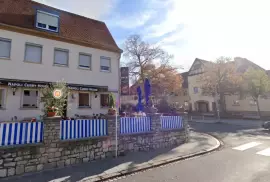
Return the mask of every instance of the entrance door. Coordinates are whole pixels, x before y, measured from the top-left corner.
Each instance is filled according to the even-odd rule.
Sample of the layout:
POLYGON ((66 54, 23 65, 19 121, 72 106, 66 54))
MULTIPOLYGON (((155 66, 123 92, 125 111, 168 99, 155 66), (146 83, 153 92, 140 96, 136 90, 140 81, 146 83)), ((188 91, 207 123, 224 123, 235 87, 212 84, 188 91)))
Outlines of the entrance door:
POLYGON ((199 112, 204 112, 202 113, 207 112, 208 112, 208 103, 204 102, 198 102, 198 108, 199 112))

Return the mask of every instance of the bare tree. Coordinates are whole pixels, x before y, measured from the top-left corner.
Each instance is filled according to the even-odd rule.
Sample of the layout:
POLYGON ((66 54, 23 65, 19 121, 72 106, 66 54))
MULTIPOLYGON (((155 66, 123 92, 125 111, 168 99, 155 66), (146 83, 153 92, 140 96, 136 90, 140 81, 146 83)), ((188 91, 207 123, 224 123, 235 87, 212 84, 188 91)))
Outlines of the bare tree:
POLYGON ((138 79, 144 80, 144 78, 148 75, 145 75, 144 71, 149 64, 153 64, 154 62, 160 64, 160 66, 164 66, 168 65, 173 57, 174 56, 170 55, 165 51, 158 46, 152 45, 143 41, 139 35, 132 35, 127 38, 127 39, 124 44, 124 56, 127 60, 127 65, 128 65, 130 69, 130 73, 132 77, 136 77, 137 81, 138 79))

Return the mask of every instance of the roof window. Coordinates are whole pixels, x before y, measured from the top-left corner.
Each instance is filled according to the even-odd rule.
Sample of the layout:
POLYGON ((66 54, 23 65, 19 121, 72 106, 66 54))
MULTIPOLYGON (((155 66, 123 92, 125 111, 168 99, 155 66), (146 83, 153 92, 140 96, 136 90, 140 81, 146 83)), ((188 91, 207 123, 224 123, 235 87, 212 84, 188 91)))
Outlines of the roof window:
POLYGON ((54 14, 53 14, 38 10, 37 12, 36 21, 36 26, 37 28, 53 32, 59 32, 59 16, 54 14))

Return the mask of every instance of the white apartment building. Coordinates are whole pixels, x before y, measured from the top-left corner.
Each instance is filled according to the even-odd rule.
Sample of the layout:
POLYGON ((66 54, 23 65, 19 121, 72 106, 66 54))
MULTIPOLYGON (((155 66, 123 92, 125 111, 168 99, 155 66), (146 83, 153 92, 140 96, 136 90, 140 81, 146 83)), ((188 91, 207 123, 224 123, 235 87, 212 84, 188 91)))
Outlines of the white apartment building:
POLYGON ((119 82, 119 74, 120 58, 122 51, 116 44, 105 23, 80 16, 28 0, 16 1, 18 0, 10 0, 0 2, 0 121, 6 121, 15 116, 20 120, 37 116, 42 115, 42 108, 40 88, 50 83, 63 80, 67 83, 72 92, 68 99, 66 116, 72 117, 76 114, 81 115, 90 115, 108 112, 108 94, 113 91, 118 98, 119 82))

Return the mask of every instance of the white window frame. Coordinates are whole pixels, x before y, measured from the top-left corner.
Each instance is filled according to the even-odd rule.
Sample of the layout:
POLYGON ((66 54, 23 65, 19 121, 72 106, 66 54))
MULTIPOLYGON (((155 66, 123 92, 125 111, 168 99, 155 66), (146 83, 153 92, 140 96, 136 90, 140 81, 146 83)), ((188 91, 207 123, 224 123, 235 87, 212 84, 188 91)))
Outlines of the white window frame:
POLYGON ((57 25, 58 24, 56 28, 58 29, 54 30, 49 29, 49 26, 51 25, 45 24, 46 26, 46 28, 45 28, 38 26, 38 23, 41 23, 37 21, 37 16, 36 18, 35 22, 36 20, 36 28, 46 30, 51 32, 55 32, 58 33, 59 31, 59 24, 60 26, 59 21, 60 17, 57 15, 43 11, 39 10, 37 10, 36 17, 38 13, 44 14, 50 16, 57 17, 58 19, 57 25))
POLYGON ((92 102, 91 103, 92 99, 92 94, 89 92, 80 92, 82 91, 78 92, 78 108, 91 108, 92 102), (79 98, 80 100, 80 93, 84 94, 88 94, 89 96, 89 106, 80 106, 79 100, 80 102, 79 98))
POLYGON ((24 109, 36 109, 40 108, 40 98, 39 100, 40 96, 40 90, 39 89, 27 88, 22 88, 21 99, 21 108, 24 109), (30 106, 23 106, 24 91, 26 90, 30 90, 29 91, 33 90, 38 91, 38 93, 36 107, 30 106))
POLYGON ((12 40, 10 39, 8 39, 0 37, 0 41, 7 42, 11 43, 10 44, 9 49, 9 56, 7 57, 0 56, 0 59, 10 59, 11 58, 11 54, 12 40))
POLYGON ((109 57, 101 56, 100 58, 100 71, 103 72, 111 72, 111 58, 109 57), (101 67, 102 67, 101 63, 101 59, 105 59, 109 60, 109 67, 110 65, 109 70, 103 70, 101 67))
POLYGON ((53 64, 54 66, 67 67, 69 66, 69 50, 67 49, 55 48, 54 51, 54 59, 53 64), (61 64, 55 63, 56 53, 56 51, 60 51, 68 53, 67 54, 67 64, 65 65, 66 64, 61 64))
POLYGON ((236 106, 240 106, 240 101, 238 100, 233 100, 233 105, 236 106))
POLYGON ((78 68, 82 69, 91 70, 92 70, 92 55, 90 54, 85 53, 81 52, 79 53, 78 64, 78 68), (81 54, 83 56, 89 56, 90 58, 90 67, 89 68, 80 66, 80 58, 81 54))
POLYGON ((25 51, 24 58, 24 62, 30 63, 41 64, 42 63, 42 59, 43 47, 42 45, 31 43, 27 42, 25 45, 25 51), (26 59, 26 54, 27 46, 30 46, 37 47, 41 48, 40 62, 33 62, 29 60, 26 59))
POLYGON ((258 104, 253 100, 252 99, 249 101, 249 105, 252 106, 256 106, 258 104))
POLYGON ((7 88, 1 88, 0 86, 0 90, 3 90, 3 95, 0 95, 1 98, 2 96, 3 100, 2 102, 4 103, 1 103, 0 102, 1 105, 0 110, 3 109, 5 109, 6 105, 6 98, 7 92, 7 88))

